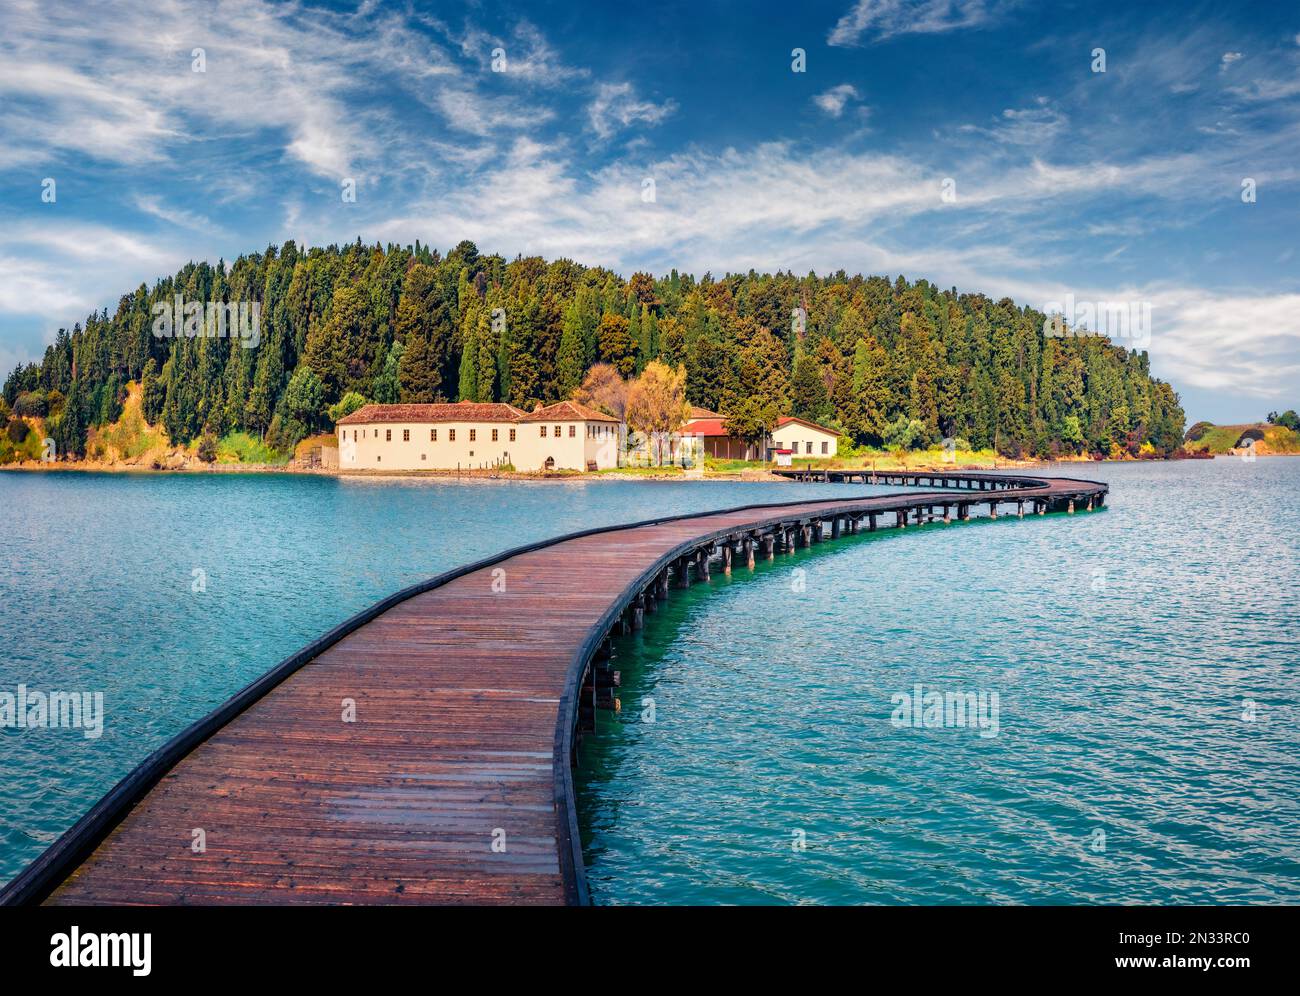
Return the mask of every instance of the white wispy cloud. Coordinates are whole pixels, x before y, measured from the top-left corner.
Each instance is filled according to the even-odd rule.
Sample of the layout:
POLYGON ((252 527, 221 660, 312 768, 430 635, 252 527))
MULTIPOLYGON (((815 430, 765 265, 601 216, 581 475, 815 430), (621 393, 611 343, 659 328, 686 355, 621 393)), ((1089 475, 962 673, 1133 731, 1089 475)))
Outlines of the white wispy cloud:
POLYGON ((1040 96, 1032 107, 1004 109, 999 119, 989 126, 964 125, 961 130, 966 133, 976 134, 1002 142, 1044 149, 1068 126, 1068 119, 1065 114, 1051 106, 1047 98, 1040 96))
POLYGON ((845 83, 833 87, 813 97, 813 101, 824 113, 837 118, 843 115, 846 105, 851 101, 861 100, 859 92, 855 86, 845 83))
POLYGON ((1152 303, 1153 329, 1151 352, 1160 359, 1163 374, 1178 385, 1262 398, 1283 399, 1300 371, 1300 294, 1216 292, 1196 287, 1156 287, 1143 291, 1152 303))
MULTIPOLYGON (((1179 281, 1105 287, 1106 263, 1123 274, 1168 272, 1143 253, 1153 228, 1176 226, 1235 196, 1246 163, 1268 199, 1299 181, 1296 52, 1284 36, 1268 51, 1242 40, 1250 59, 1225 63, 1223 33, 1206 28, 1066 90, 992 105, 936 127, 948 132, 929 147, 843 144, 808 148, 775 123, 768 132, 729 148, 700 142, 656 156, 649 135, 679 110, 675 99, 639 80, 605 80, 565 61, 538 29, 526 23, 496 34, 471 24, 454 31, 425 14, 368 4, 352 12, 254 0, 171 0, 154 11, 128 6, 107 35, 68 0, 42 4, 0 0, 8 5, 0 46, 0 166, 60 177, 60 203, 46 221, 0 206, 0 322, 37 313, 52 330, 189 261, 251 249, 271 235, 322 244, 355 238, 447 244, 471 237, 486 251, 564 256, 629 272, 640 269, 902 272, 1039 306, 1061 296, 1057 283, 1092 265, 1092 288, 1072 288, 1077 297, 1155 301, 1152 353, 1158 374, 1193 387, 1267 396, 1296 381, 1297 307, 1294 281, 1243 291, 1179 281), (64 174, 67 165, 103 176, 121 223, 69 222, 64 174), (1187 142, 1149 142, 1153 107, 1163 114, 1173 89, 1196 86, 1177 106, 1213 100, 1186 128, 1187 142), (250 235, 223 210, 227 201, 273 218, 250 235), (366 194, 345 209, 339 205, 338 179, 357 176, 366 194), (207 50, 207 73, 190 72, 191 49, 207 50), (955 176, 959 198, 944 204, 940 184, 955 176), (491 72, 494 47, 505 48, 508 70, 491 72), (641 199, 647 176, 655 180, 655 201, 641 199), (1079 249, 1088 235, 1111 241, 1079 249)), ((1009 4, 927 0, 863 0, 839 20, 831 44, 863 44, 909 33, 937 33, 990 24, 1009 4)), ((831 118, 867 111, 857 84, 841 83, 810 98, 831 118)))
POLYGON ((827 44, 833 46, 852 46, 861 44, 865 39, 880 40, 908 33, 940 33, 981 26, 992 21, 1015 2, 1011 0, 857 0, 853 7, 840 18, 828 36, 827 44))
POLYGON ((132 202, 140 212, 171 224, 177 224, 196 231, 204 231, 210 233, 217 233, 222 229, 205 215, 172 205, 165 204, 160 197, 136 194, 132 202))
POLYGON ((591 130, 603 139, 638 122, 651 126, 657 125, 675 112, 677 105, 672 99, 657 104, 651 101, 638 99, 632 84, 628 82, 616 83, 603 83, 598 86, 595 96, 588 107, 588 117, 591 130))

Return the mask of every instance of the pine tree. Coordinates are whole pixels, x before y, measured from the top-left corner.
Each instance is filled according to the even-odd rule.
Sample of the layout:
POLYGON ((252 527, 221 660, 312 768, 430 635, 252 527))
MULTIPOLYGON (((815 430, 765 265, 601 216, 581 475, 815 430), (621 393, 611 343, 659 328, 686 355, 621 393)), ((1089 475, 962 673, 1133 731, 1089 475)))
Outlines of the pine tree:
POLYGON ((887 421, 888 395, 885 381, 886 355, 871 333, 866 333, 856 340, 853 362, 852 383, 853 405, 848 420, 853 436, 858 442, 873 445, 881 445, 887 421))
POLYGON ((415 331, 408 338, 403 346, 398 371, 401 401, 405 403, 432 403, 439 400, 442 376, 429 340, 423 332, 415 331))
POLYGON ((377 404, 394 404, 402 400, 401 371, 405 347, 402 342, 394 342, 389 349, 383 368, 373 382, 372 396, 377 404))
POLYGON ((819 423, 830 419, 830 400, 816 360, 803 349, 798 349, 791 384, 791 400, 794 415, 819 423))

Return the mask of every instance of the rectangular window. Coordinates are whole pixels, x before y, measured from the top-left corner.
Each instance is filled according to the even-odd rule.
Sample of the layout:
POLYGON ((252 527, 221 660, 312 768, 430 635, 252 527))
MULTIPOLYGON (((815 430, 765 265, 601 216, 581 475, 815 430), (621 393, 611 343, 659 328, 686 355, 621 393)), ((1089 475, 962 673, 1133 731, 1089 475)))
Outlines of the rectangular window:
POLYGON ((448 432, 448 436, 449 442, 454 442, 456 438, 456 431, 454 428, 450 428, 448 432))
POLYGON ((353 441, 356 442, 357 440, 357 430, 353 430, 353 441))
POLYGON ((430 442, 437 442, 437 428, 430 428, 430 442))
POLYGON ((410 433, 409 429, 403 429, 403 442, 410 442, 410 433))
POLYGON ((554 425, 554 434, 556 438, 560 438, 562 433, 561 432, 561 425, 554 425))
POLYGON ((812 441, 806 441, 805 446, 805 450, 806 454, 812 454, 813 450, 813 445, 812 441))
POLYGON ((569 425, 569 437, 573 439, 576 435, 576 425, 569 425))
POLYGON ((387 428, 386 433, 386 437, 385 441, 391 441, 392 435, 392 430, 387 428))
POLYGON ((499 430, 495 428, 491 429, 491 440, 494 442, 498 441, 498 434, 499 430))
POLYGON ((828 454, 828 442, 824 441, 821 444, 821 453, 824 455, 828 454))
POLYGON ((541 438, 547 438, 547 428, 544 424, 540 426, 540 434, 541 438))
POLYGON ((509 441, 513 442, 516 441, 516 429, 512 427, 509 431, 509 441))
POLYGON ((476 441, 476 429, 469 429, 469 440, 472 442, 476 441))

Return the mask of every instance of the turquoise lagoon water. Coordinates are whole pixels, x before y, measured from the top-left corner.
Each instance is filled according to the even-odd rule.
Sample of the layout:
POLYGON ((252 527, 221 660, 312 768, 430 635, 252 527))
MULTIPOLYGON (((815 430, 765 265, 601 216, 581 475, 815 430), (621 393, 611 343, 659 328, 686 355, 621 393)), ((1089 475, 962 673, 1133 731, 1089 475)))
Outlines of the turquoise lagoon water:
MULTIPOLYGON (((91 740, 75 729, 0 729, 0 882, 10 879, 151 751, 292 652, 383 596, 446 569, 525 543, 586 528, 683 512, 794 498, 806 491, 794 485, 727 482, 468 482, 397 479, 342 480, 298 475, 149 475, 0 472, 4 554, 0 562, 0 690, 16 695, 20 682, 34 690, 103 692, 106 718, 102 737, 91 740)), ((816 493, 839 494, 835 486, 818 485, 816 493)))
POLYGON ((584 745, 580 818, 593 898, 597 903, 1294 903, 1300 900, 1300 652, 1295 601, 1300 564, 1300 459, 1061 467, 1059 473, 1110 481, 1110 509, 1100 513, 938 525, 853 538, 797 553, 674 596, 642 633, 619 641, 623 710, 584 745), (924 692, 971 692, 998 697, 997 736, 981 736, 978 726, 917 726, 893 722, 897 696, 920 683, 924 692))
MULTIPOLYGON (((1060 473, 1111 481, 1111 509, 1101 513, 926 527, 833 543, 679 593, 618 651, 624 710, 584 745, 579 815, 596 902, 1294 902, 1300 899, 1300 750, 1294 593, 1300 568, 1300 459, 1061 467, 1060 473), (998 731, 892 726, 894 694, 927 689, 999 693, 998 731), (656 722, 641 719, 652 698, 656 722)), ((738 483, 361 481, 292 476, 0 475, 7 547, 0 567, 1 687, 104 691, 107 725, 98 741, 73 730, 0 730, 0 881, 11 877, 147 753, 283 657, 377 598, 440 570, 551 534, 658 515, 809 496, 858 494, 863 488, 738 483)))

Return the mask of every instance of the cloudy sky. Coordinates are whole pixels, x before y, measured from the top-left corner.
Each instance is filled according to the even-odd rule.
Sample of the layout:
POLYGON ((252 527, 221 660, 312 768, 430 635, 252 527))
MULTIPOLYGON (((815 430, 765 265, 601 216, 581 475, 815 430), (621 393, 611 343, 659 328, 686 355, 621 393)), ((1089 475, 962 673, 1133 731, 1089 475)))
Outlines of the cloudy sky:
POLYGON ((315 245, 355 239, 429 243, 444 250, 467 237, 489 252, 561 255, 630 272, 773 270, 899 274, 1043 307, 1062 300, 1150 302, 1152 367, 1180 391, 1191 420, 1254 421, 1272 409, 1300 406, 1300 7, 1276 4, 1111 3, 1016 0, 844 0, 792 3, 334 3, 197 0, 121 3, 0 0, 0 368, 37 357, 57 330, 191 260, 227 258, 290 238, 315 245))

